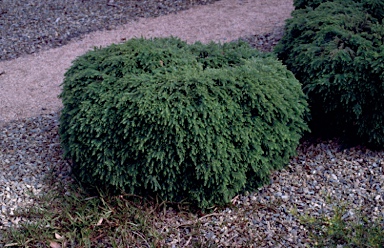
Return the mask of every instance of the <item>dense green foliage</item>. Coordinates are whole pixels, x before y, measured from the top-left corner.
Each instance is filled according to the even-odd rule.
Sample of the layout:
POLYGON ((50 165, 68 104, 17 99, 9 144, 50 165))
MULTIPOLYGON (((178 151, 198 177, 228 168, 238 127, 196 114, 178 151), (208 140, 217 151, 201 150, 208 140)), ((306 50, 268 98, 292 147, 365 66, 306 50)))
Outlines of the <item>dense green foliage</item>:
POLYGON ((355 139, 376 146, 383 147, 384 141, 384 27, 379 20, 368 13, 361 3, 350 1, 338 1, 320 3, 315 9, 308 8, 295 10, 292 14, 293 18, 286 21, 286 33, 275 49, 278 56, 295 75, 298 80, 302 83, 304 92, 308 95, 312 118, 311 131, 322 130, 337 133, 343 132, 348 139, 355 139))
POLYGON ((376 18, 381 22, 384 17, 384 1, 382 0, 294 0, 294 5, 296 9, 301 9, 310 8, 314 9, 318 7, 321 3, 328 2, 338 2, 342 1, 346 6, 349 5, 354 5, 358 4, 360 8, 361 7, 362 7, 364 11, 376 18))
POLYGON ((61 97, 64 105, 60 121, 60 134, 65 156, 72 159, 75 165, 74 171, 81 181, 94 185, 124 190, 128 193, 156 196, 169 201, 180 201, 185 199, 201 208, 227 203, 240 191, 253 189, 267 182, 270 171, 280 168, 288 163, 289 157, 295 154, 300 137, 307 127, 303 119, 307 112, 307 103, 298 81, 276 58, 261 54, 244 43, 214 44, 204 45, 200 43, 189 45, 175 38, 153 40, 133 39, 125 43, 91 51, 76 59, 65 75, 61 97))

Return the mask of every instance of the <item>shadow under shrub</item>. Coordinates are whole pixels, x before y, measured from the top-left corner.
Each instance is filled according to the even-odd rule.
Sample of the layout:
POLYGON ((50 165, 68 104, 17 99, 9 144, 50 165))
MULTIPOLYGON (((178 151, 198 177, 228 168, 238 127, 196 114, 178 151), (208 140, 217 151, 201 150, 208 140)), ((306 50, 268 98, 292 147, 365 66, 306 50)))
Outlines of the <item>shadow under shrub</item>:
POLYGON ((262 54, 243 43, 215 44, 204 45, 200 43, 190 45, 175 38, 150 39, 132 39, 125 43, 91 51, 76 59, 65 75, 61 97, 64 105, 60 120, 60 135, 66 158, 73 159, 75 175, 83 182, 96 186, 103 186, 143 196, 157 196, 164 200, 176 202, 185 200, 201 208, 228 203, 237 194, 243 190, 251 190, 269 181, 268 176, 272 170, 282 168, 295 153, 300 137, 307 127, 303 119, 307 112, 307 103, 298 81, 276 58, 262 54))
POLYGON ((368 13, 361 3, 350 1, 335 1, 323 2, 313 9, 309 8, 295 10, 292 14, 293 18, 288 20, 286 24, 286 33, 275 49, 277 55, 295 75, 298 80, 302 83, 304 92, 308 96, 312 119, 310 127, 313 132, 321 131, 336 134, 343 133, 346 139, 367 143, 373 146, 383 147, 384 141, 384 27, 379 20, 368 13))

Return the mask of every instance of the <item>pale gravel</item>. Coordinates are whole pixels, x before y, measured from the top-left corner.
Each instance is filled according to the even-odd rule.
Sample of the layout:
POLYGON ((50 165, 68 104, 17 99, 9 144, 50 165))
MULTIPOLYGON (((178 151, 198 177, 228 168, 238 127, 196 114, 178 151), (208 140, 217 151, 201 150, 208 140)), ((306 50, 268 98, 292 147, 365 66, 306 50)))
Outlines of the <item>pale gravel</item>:
POLYGON ((118 43, 133 37, 159 37, 176 36, 188 42, 200 41, 205 43, 211 41, 223 42, 230 41, 246 36, 271 32, 276 28, 284 25, 285 20, 290 17, 293 6, 291 0, 221 0, 213 4, 197 6, 184 11, 154 18, 143 18, 113 30, 94 32, 84 36, 81 40, 72 42, 64 46, 8 61, 0 62, 0 84, 0 123, 15 119, 36 116, 43 113, 55 112, 62 106, 61 102, 57 97, 61 90, 60 84, 62 83, 64 73, 70 66, 72 61, 78 56, 95 47, 106 46, 113 43, 118 43))
MULTIPOLYGON (((252 193, 237 196, 232 200, 233 206, 222 210, 217 210, 206 216, 193 216, 186 217, 173 210, 156 212, 156 227, 165 238, 162 242, 165 246, 182 247, 188 243, 216 244, 222 247, 230 246, 247 247, 251 244, 255 247, 304 247, 311 244, 307 229, 299 220, 300 216, 307 215, 317 218, 322 215, 330 216, 334 215, 334 208, 344 203, 346 207, 343 218, 353 221, 359 211, 368 216, 371 221, 384 219, 384 187, 384 151, 371 151, 364 147, 343 148, 337 140, 319 141, 303 141, 298 150, 298 155, 292 159, 285 169, 274 172, 271 176, 271 183, 252 193), (190 239, 191 232, 200 233, 190 239)), ((13 216, 18 206, 33 205, 33 198, 27 193, 40 194, 49 192, 58 186, 64 194, 72 181, 70 163, 62 159, 62 154, 59 143, 58 130, 58 122, 59 112, 7 123, 0 133, 0 164, 3 173, 0 178, 3 183, 0 187, 0 201, 2 205, 0 216, 0 230, 28 220, 13 216)))
POLYGON ((55 47, 59 47, 79 38, 83 35, 90 32, 100 30, 109 30, 121 25, 129 23, 143 17, 155 17, 172 13, 187 9, 193 6, 207 4, 217 1, 218 0, 136 0, 132 1, 124 0, 46 0, 42 1, 28 0, 0 0, 0 60, 14 59, 24 54, 29 54, 55 47))
MULTIPOLYGON (((81 40, 62 47, 0 63, 0 84, 0 119, 3 123, 0 133, 0 180, 5 183, 0 185, 0 229, 19 223, 24 220, 12 217, 16 207, 34 203, 28 192, 37 194, 48 192, 53 186, 43 178, 49 175, 54 175, 53 182, 71 182, 69 162, 62 160, 57 131, 59 110, 61 105, 56 96, 59 92, 63 74, 74 58, 94 46, 105 46, 113 42, 117 43, 123 40, 142 34, 147 37, 175 35, 191 42, 198 40, 206 42, 210 40, 227 41, 268 32, 277 32, 293 8, 291 2, 282 0, 266 1, 229 1, 223 0, 211 5, 199 6, 189 10, 156 18, 143 19, 116 30, 91 33, 81 40)), ((168 211, 165 216, 159 216, 158 228, 165 234, 164 246, 181 247, 199 241, 205 244, 215 244, 223 247, 232 245, 262 247, 304 247, 309 244, 308 231, 299 221, 298 216, 306 214, 316 218, 321 214, 332 215, 334 207, 342 200, 347 204, 344 219, 354 219, 357 210, 361 210, 374 220, 384 216, 384 151, 372 151, 363 147, 342 148, 336 140, 303 142, 298 149, 298 156, 292 159, 286 169, 273 173, 270 184, 251 194, 237 196, 233 200, 234 207, 216 211, 211 215, 186 221, 174 211, 168 211), (187 234, 191 232, 192 225, 197 222, 201 224, 200 229, 201 235, 190 239, 187 234), (177 230, 178 235, 168 230, 177 230)), ((264 38, 259 42, 265 42, 264 38)))

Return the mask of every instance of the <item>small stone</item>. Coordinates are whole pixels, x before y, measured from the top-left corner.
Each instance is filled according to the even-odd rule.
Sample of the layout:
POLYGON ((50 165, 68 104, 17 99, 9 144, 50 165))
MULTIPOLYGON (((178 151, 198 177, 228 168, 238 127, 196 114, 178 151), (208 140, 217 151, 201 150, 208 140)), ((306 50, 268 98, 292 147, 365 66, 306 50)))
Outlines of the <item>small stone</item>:
MULTIPOLYGON (((383 172, 384 166, 383 153, 372 151, 359 147, 341 150, 338 143, 334 141, 304 141, 298 149, 298 155, 289 162, 289 169, 276 171, 273 175, 272 185, 266 185, 254 193, 250 192, 251 197, 239 196, 235 207, 213 209, 212 215, 207 214, 204 218, 194 217, 167 219, 156 224, 163 233, 167 246, 178 247, 193 245, 197 242, 217 242, 217 247, 226 247, 230 245, 243 248, 252 241, 257 240, 261 247, 310 247, 307 227, 299 223, 298 216, 305 214, 318 219, 322 214, 331 215, 334 207, 338 200, 346 202, 346 208, 357 209, 362 206, 371 217, 379 218, 382 214, 382 208, 384 177, 383 172), (296 214, 291 214, 288 209, 295 209, 296 214), (172 233, 176 226, 177 233, 172 233), (190 236, 193 232, 195 236, 190 236)), ((20 219, 16 221, 10 217, 19 207, 33 203, 33 199, 29 196, 29 192, 42 193, 52 190, 43 180, 50 168, 59 168, 55 175, 56 185, 60 185, 70 179, 69 174, 71 170, 69 164, 62 159, 57 131, 59 117, 57 113, 25 119, 11 123, 0 129, 0 229, 9 225, 25 221, 20 219)), ((52 15, 50 11, 40 13, 46 18, 52 23, 57 20, 56 28, 64 27, 70 21, 71 5, 62 1, 67 12, 65 19, 52 15)), ((270 46, 278 40, 270 34, 254 35, 253 44, 261 46, 270 46)), ((97 10, 97 3, 85 7, 100 11, 102 17, 105 10, 119 18, 122 14, 112 12, 121 8, 102 7, 97 10)), ((96 28, 98 26, 88 25, 87 20, 95 21, 96 15, 91 18, 84 18, 85 23, 81 25, 86 33, 88 27, 96 28)), ((351 209, 343 216, 344 220, 354 216, 351 209)), ((66 186, 63 191, 67 195, 71 194, 66 186)), ((143 1, 147 4, 165 1, 143 1)), ((48 36, 47 42, 58 40, 48 36)), ((134 1, 119 1, 120 5, 134 1)), ((30 47, 35 45, 24 43, 23 46, 30 47)), ((28 37, 34 29, 28 29, 28 37)), ((14 42, 22 40, 15 36, 14 42)), ((42 111, 50 110, 45 108, 41 106, 42 111)), ((66 30, 59 34, 65 36, 66 30)), ((85 5, 92 1, 83 1, 85 5)), ((16 55, 7 52, 11 57, 16 55)), ((19 23, 11 19, 11 23, 19 23)), ((29 1, 38 4, 39 1, 29 1)), ((7 4, 16 1, 6 1, 7 4)), ((40 25, 45 28, 50 25, 40 25)), ((47 30, 41 30, 43 35, 47 30)), ((146 7, 142 5, 137 9, 146 7)), ((5 51, 10 51, 6 46, 5 51)))
POLYGON ((288 201, 290 197, 287 195, 282 195, 281 197, 283 201, 288 201))

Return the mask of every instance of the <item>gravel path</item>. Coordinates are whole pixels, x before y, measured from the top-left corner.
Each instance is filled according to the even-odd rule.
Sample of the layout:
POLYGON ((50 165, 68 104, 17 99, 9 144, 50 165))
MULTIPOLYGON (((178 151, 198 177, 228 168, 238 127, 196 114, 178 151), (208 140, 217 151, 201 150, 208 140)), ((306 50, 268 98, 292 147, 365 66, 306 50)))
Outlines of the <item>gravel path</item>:
MULTIPOLYGON (((332 215, 334 206, 343 200, 347 205, 347 213, 344 218, 354 218, 356 210, 360 210, 373 219, 384 218, 384 151, 372 151, 363 147, 342 148, 336 140, 303 142, 298 149, 298 156, 292 159, 286 169, 274 173, 271 177, 271 184, 262 188, 257 192, 244 196, 240 195, 233 199, 234 207, 215 212, 213 215, 198 219, 201 223, 201 236, 196 238, 202 242, 221 246, 258 244, 258 247, 305 247, 308 243, 308 232, 299 222, 297 215, 308 214, 314 218, 321 214, 332 215)), ((66 0, 62 1, 54 0, 41 1, 23 0, 18 1, 2 0, 0 8, 1 23, 0 50, 0 60, 7 60, 52 47, 61 46, 72 39, 78 39, 83 34, 96 30, 112 28, 119 24, 126 23, 138 17, 157 16, 188 8, 193 5, 210 3, 215 1, 181 0, 146 1, 106 0, 66 0), (41 15, 36 15, 34 8, 38 8, 41 15)), ((0 230, 24 220, 13 217, 16 207, 34 203, 29 193, 38 194, 51 190, 52 185, 43 179, 48 175, 54 175, 50 182, 70 182, 70 164, 62 159, 57 131, 58 127, 58 113, 50 113, 35 117, 6 123, 0 130, 0 230)), ((162 228, 165 235, 167 245, 177 247, 193 243, 187 236, 189 224, 174 212, 170 212, 168 218, 158 226, 168 225, 173 228, 179 228, 181 236, 167 235, 166 228, 162 228)), ((283 34, 281 27, 268 34, 257 34, 241 38, 254 46, 268 52, 283 34)))
POLYGON ((0 3, 0 60, 14 59, 22 55, 34 53, 45 49, 62 46, 74 39, 78 39, 83 35, 93 31, 99 30, 112 29, 120 25, 128 23, 142 17, 155 17, 184 10, 196 5, 213 3, 218 0, 159 0, 155 1, 139 0, 132 1, 124 0, 46 0, 42 1, 22 0, 1 0, 0 3))

